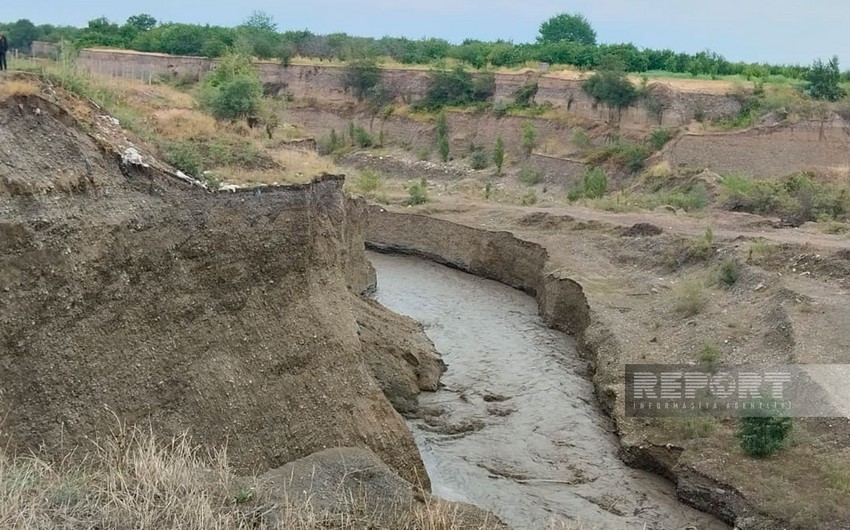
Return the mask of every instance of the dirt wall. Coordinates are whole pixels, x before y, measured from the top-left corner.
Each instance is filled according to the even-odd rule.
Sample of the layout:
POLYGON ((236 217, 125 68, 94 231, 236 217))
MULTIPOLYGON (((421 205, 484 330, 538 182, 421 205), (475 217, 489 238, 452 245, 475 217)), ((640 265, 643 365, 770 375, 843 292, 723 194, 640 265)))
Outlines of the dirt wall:
POLYGON ((47 456, 84 455, 96 440, 126 424, 152 430, 162 438, 187 432, 204 448, 226 446, 237 471, 266 470, 333 446, 368 447, 407 480, 427 487, 428 479, 409 430, 382 393, 365 361, 351 290, 367 289, 374 279, 363 258, 351 259, 361 229, 348 221, 358 210, 343 199, 341 177, 328 176, 305 185, 215 194, 172 178, 153 167, 123 165, 112 152, 80 130, 62 108, 33 96, 6 100, 0 107, 0 137, 16 158, 0 169, 0 402, 0 444, 9 452, 43 451, 47 456))
POLYGON ((705 168, 721 174, 737 172, 761 178, 778 177, 802 170, 846 170, 850 165, 850 128, 841 118, 825 121, 802 121, 798 123, 758 128, 742 132, 700 135, 686 134, 675 140, 666 149, 664 157, 673 167, 705 168))
MULTIPOLYGON (((100 74, 135 78, 149 81, 164 76, 182 76, 198 79, 213 67, 214 61, 206 58, 174 56, 113 50, 86 49, 82 51, 78 61, 83 67, 100 74)), ((740 103, 733 97, 723 94, 680 91, 660 86, 654 92, 661 107, 659 115, 652 113, 641 103, 620 113, 620 125, 627 128, 632 127, 678 126, 690 122, 698 112, 708 119, 733 116, 740 110, 740 103)), ((274 62, 256 63, 263 81, 270 92, 290 95, 299 100, 327 103, 353 102, 354 98, 343 90, 341 67, 326 65, 293 65, 286 67, 274 62)), ((608 121, 613 114, 606 107, 596 104, 581 88, 581 80, 560 78, 555 74, 542 74, 539 78, 539 90, 535 100, 539 103, 548 102, 582 118, 598 121, 608 121)), ((401 101, 410 102, 423 98, 428 88, 428 71, 419 69, 388 69, 383 71, 383 82, 401 101)), ((495 100, 500 101, 512 101, 515 90, 535 74, 523 73, 501 73, 496 75, 495 100)))

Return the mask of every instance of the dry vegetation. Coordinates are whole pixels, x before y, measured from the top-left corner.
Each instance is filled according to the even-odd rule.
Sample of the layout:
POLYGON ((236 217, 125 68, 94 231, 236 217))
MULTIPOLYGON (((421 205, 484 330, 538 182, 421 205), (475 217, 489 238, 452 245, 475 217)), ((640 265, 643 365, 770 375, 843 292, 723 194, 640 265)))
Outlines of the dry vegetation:
MULTIPOLYGON (((261 479, 237 477, 229 470, 226 449, 205 453, 186 436, 166 441, 160 440, 150 433, 122 430, 102 442, 94 454, 81 463, 72 463, 74 455, 56 464, 35 456, 9 458, 0 451, 0 527, 8 530, 121 528, 201 530, 218 529, 299 530, 384 528, 379 514, 370 513, 366 501, 353 492, 348 495, 354 508, 344 513, 333 513, 315 509, 307 492, 298 492, 297 499, 265 487, 261 479)), ((455 530, 470 527, 461 515, 458 506, 424 495, 425 500, 399 518, 393 528, 408 530, 455 530)), ((481 530, 505 528, 495 521, 474 527, 481 530)), ((565 530, 578 527, 561 525, 550 527, 565 530)))
MULTIPOLYGON (((44 74, 49 83, 96 104, 118 120, 121 126, 135 136, 131 140, 187 174, 206 179, 216 184, 234 184, 238 185, 304 182, 323 172, 334 173, 340 171, 332 162, 321 159, 312 151, 288 146, 289 141, 305 137, 303 129, 286 121, 286 102, 270 99, 266 101, 267 108, 280 119, 280 124, 272 132, 272 139, 263 127, 251 129, 243 122, 218 121, 200 109, 195 97, 194 87, 177 87, 160 83, 150 84, 135 80, 93 75, 69 65, 47 62, 33 62, 30 69, 44 74)), ((0 97, 22 94, 34 94, 43 89, 33 78, 4 80, 0 85, 0 97)), ((87 104, 76 105, 69 99, 70 110, 84 123, 95 120, 87 104)))

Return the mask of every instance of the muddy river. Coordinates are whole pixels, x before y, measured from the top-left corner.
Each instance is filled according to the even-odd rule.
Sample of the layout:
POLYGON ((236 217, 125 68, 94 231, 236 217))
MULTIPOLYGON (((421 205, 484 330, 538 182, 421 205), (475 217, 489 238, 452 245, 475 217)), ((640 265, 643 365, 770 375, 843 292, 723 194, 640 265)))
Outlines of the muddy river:
POLYGON ((654 475, 628 467, 617 458, 617 443, 612 424, 595 402, 586 364, 578 357, 572 338, 547 328, 537 313, 536 300, 512 288, 415 258, 368 253, 378 273, 377 299, 390 309, 420 321, 449 368, 443 377, 444 389, 420 396, 421 418, 409 421, 431 479, 433 492, 442 498, 474 504, 497 514, 503 521, 517 528, 545 528, 554 523, 579 523, 585 528, 644 529, 718 529, 729 528, 711 517, 678 503, 672 485, 654 475))

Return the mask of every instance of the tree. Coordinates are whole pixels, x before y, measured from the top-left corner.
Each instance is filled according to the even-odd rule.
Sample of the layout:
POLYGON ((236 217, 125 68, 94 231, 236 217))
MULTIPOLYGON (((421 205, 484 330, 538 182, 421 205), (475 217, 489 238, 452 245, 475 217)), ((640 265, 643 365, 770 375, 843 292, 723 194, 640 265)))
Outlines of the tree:
POLYGON ((541 44, 561 42, 563 41, 572 42, 588 45, 596 45, 596 33, 586 18, 582 15, 578 14, 561 13, 543 22, 540 27, 538 41, 541 44))
POLYGON ((493 160, 495 165, 497 169, 497 173, 501 174, 504 162, 505 156, 505 148, 503 138, 499 135, 496 140, 495 145, 493 151, 493 160))
POLYGON ((637 99, 639 95, 637 88, 630 81, 623 70, 622 63, 615 60, 604 60, 600 70, 582 83, 582 89, 598 103, 603 103, 611 109, 615 109, 619 112, 633 104, 637 99))
POLYGON ((808 92, 811 97, 815 99, 821 99, 831 101, 837 101, 847 94, 839 85, 840 79, 840 73, 838 57, 834 55, 827 63, 823 63, 820 59, 817 59, 810 68, 805 77, 809 84, 808 88, 808 92))
POLYGON ((205 77, 200 94, 200 103, 206 109, 218 120, 233 120, 255 116, 259 110, 263 91, 262 83, 257 72, 252 65, 248 57, 237 54, 231 54, 223 57, 216 68, 205 77))
POLYGON ((148 14, 131 15, 127 20, 126 25, 132 27, 141 32, 148 31, 154 28, 158 21, 152 16, 148 14))
POLYGON ((359 101, 363 101, 377 86, 381 84, 381 72, 379 66, 374 60, 368 59, 360 59, 362 60, 350 61, 343 70, 342 75, 342 84, 345 91, 351 91, 359 101))
POLYGON ((537 143, 537 137, 536 130, 533 123, 529 121, 525 121, 522 126, 522 132, 520 144, 522 151, 526 157, 529 157, 537 143))
POLYGON ((255 10, 242 24, 243 27, 261 31, 277 32, 277 25, 272 16, 265 12, 260 10, 255 10))

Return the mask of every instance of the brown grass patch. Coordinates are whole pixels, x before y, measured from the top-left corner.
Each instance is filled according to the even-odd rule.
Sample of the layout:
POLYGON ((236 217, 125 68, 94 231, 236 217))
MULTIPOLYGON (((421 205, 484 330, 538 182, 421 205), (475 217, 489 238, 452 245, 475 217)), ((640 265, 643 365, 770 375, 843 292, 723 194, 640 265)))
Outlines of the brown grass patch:
POLYGON ((212 138, 217 135, 217 124, 214 118, 199 111, 178 108, 153 112, 153 117, 156 131, 167 138, 178 139, 193 139, 212 138))
POLYGON ((39 92, 40 88, 34 81, 22 79, 10 79, 0 82, 0 98, 4 99, 9 97, 21 95, 26 96, 33 95, 39 92))

